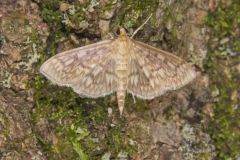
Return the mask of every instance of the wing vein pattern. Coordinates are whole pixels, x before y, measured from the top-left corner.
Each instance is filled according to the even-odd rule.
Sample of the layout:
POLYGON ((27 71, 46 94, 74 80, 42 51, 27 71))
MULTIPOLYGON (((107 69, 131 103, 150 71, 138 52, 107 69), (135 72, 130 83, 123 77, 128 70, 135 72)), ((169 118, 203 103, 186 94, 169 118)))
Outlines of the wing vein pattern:
POLYGON ((95 98, 107 95, 115 92, 117 87, 117 83, 115 71, 116 63, 114 58, 112 55, 112 51, 110 46, 112 41, 110 40, 106 40, 97 43, 78 48, 63 52, 52 57, 43 64, 40 69, 40 72, 53 82, 61 86, 68 86, 72 88, 77 93, 84 98, 86 96, 95 98))
POLYGON ((162 50, 155 48, 143 43, 138 41, 132 40, 133 45, 132 50, 131 56, 129 62, 129 66, 130 66, 129 70, 128 83, 128 92, 129 92, 138 97, 144 99, 153 99, 153 98, 161 95, 170 90, 175 90, 185 85, 189 82, 195 78, 196 74, 193 68, 187 63, 183 60, 172 54, 162 50))

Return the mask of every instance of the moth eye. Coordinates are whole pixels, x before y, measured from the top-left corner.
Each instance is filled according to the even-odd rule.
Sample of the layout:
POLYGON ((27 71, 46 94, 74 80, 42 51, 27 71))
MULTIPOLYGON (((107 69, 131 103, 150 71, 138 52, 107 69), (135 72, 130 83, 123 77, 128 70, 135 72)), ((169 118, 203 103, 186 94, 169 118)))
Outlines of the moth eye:
POLYGON ((120 26, 115 32, 117 35, 120 35, 120 26))

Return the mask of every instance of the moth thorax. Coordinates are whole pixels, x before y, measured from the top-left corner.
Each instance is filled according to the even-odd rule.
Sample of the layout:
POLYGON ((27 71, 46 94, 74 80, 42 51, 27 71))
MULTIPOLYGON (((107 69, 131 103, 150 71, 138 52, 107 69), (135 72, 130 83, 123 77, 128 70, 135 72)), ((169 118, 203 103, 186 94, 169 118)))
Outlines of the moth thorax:
MULTIPOLYGON (((116 47, 118 52, 117 53, 122 56, 126 55, 124 56, 127 56, 129 53, 130 48, 129 47, 129 43, 128 45, 127 41, 118 41, 118 45, 116 46, 114 47, 116 47)), ((126 58, 124 57, 123 57, 121 58, 126 58)))

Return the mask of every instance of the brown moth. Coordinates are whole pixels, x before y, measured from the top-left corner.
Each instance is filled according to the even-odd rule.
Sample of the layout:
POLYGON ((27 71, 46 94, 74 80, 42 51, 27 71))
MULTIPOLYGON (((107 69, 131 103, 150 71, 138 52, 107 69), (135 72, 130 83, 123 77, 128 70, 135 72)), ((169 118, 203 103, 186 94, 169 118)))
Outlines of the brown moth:
POLYGON ((153 47, 138 41, 134 40, 127 35, 124 29, 120 29, 120 35, 114 39, 101 41, 97 43, 74 49, 63 52, 56 55, 47 60, 40 68, 40 72, 54 83, 55 83, 61 86, 68 86, 81 96, 96 98, 111 94, 116 91, 120 116, 123 112, 126 92, 143 99, 152 99, 163 94, 167 91, 171 90, 175 90, 185 85, 196 77, 196 73, 190 64, 187 63, 180 58, 168 52, 153 47))

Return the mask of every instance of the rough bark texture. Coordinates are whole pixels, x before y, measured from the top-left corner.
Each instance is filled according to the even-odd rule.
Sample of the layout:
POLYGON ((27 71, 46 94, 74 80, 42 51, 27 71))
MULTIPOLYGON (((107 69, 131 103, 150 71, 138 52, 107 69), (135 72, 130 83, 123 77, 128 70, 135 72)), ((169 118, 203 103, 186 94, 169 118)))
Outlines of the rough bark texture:
POLYGON ((240 0, 200 0, 179 1, 149 0, 138 1, 130 0, 119 1, 95 0, 2 0, 0 4, 0 159, 4 160, 31 159, 41 160, 54 159, 70 160, 75 159, 101 159, 106 160, 110 159, 161 160, 185 160, 238 159, 240 155, 239 133, 240 123, 240 102, 240 57, 239 29, 240 21, 240 0), (119 26, 125 27, 130 34, 145 21, 152 12, 153 15, 149 22, 138 32, 135 39, 159 48, 172 52, 195 65, 198 70, 198 76, 195 81, 185 87, 149 101, 137 99, 135 104, 130 94, 126 98, 126 111, 123 117, 119 117, 116 95, 95 99, 81 98, 70 89, 53 85, 39 73, 39 67, 45 60, 61 51, 96 42, 100 40, 109 38, 109 33, 116 34, 119 26))

